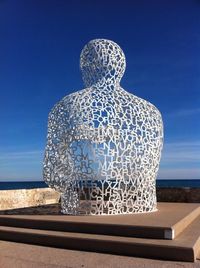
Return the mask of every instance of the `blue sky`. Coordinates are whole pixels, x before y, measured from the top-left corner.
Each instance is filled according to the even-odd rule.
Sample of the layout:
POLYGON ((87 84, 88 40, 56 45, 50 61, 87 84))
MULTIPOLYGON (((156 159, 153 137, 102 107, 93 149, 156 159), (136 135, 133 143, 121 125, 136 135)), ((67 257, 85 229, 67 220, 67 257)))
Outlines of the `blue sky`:
POLYGON ((123 87, 134 94, 148 100, 158 107, 163 116, 165 135, 165 141, 158 179, 200 179, 200 32, 200 2, 191 0, 152 1, 144 0, 102 1, 87 0, 81 1, 73 0, 65 1, 57 0, 51 1, 23 0, 0 0, 0 154, 0 181, 7 180, 42 180, 42 161, 46 141, 47 121, 48 114, 53 105, 63 97, 72 92, 83 88, 79 67, 79 56, 82 48, 90 40, 96 38, 105 38, 110 39, 118 43, 124 51, 127 59, 127 69, 122 82, 123 87))

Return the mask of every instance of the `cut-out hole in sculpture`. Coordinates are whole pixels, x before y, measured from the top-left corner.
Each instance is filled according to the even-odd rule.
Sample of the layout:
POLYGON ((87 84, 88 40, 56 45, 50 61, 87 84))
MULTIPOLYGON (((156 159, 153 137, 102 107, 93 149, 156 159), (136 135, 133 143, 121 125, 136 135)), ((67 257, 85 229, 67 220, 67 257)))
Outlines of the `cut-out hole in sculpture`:
POLYGON ((127 92, 120 85, 120 81, 124 73, 126 64, 124 53, 118 45, 112 41, 103 39, 97 39, 89 42, 83 49, 81 53, 80 63, 85 89, 68 95, 55 105, 49 115, 47 142, 45 154, 43 175, 45 182, 51 187, 61 192, 62 213, 75 215, 79 214, 100 215, 106 214, 110 215, 149 212, 156 211, 156 193, 155 182, 159 166, 163 141, 163 127, 161 115, 157 109, 149 102, 127 92))

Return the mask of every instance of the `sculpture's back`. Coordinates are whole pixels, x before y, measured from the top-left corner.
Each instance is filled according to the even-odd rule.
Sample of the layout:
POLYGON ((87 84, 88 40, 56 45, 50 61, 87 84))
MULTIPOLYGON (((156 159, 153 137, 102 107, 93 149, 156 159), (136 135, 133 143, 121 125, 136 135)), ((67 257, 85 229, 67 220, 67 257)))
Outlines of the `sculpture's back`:
POLYGON ((129 93, 120 87, 120 81, 125 69, 125 57, 119 46, 112 41, 101 39, 89 41, 81 53, 81 68, 86 89, 67 96, 54 106, 49 116, 48 135, 44 164, 44 180, 52 187, 61 191, 62 212, 68 214, 120 214, 156 211, 156 199, 155 182, 161 154, 163 134, 162 119, 160 113, 152 104, 129 93))

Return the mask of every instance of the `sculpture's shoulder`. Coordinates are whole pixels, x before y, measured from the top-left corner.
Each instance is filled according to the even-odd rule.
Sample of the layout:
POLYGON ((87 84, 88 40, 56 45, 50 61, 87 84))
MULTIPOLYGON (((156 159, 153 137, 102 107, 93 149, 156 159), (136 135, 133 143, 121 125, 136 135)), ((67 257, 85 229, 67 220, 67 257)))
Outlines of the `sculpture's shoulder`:
POLYGON ((161 113, 157 107, 153 104, 148 101, 147 101, 143 99, 142 100, 143 102, 147 108, 148 113, 150 118, 155 120, 160 126, 163 126, 163 122, 161 113))
POLYGON ((159 116, 161 116, 161 114, 157 107, 155 105, 148 101, 142 98, 132 94, 132 93, 127 92, 129 97, 130 98, 132 103, 134 104, 138 104, 140 108, 146 111, 148 111, 155 114, 159 116))
POLYGON ((155 116, 160 119, 162 120, 162 116, 160 111, 159 110, 155 105, 148 101, 141 98, 139 98, 146 108, 146 109, 149 113, 151 117, 154 116, 155 116))
POLYGON ((91 90, 90 88, 87 88, 77 91, 65 96, 59 101, 54 105, 49 114, 49 116, 56 113, 61 113, 65 111, 65 112, 72 109, 73 106, 77 105, 81 100, 82 99, 87 98, 89 95, 91 90))
POLYGON ((162 116, 160 112, 157 107, 148 101, 133 94, 129 92, 128 92, 121 88, 124 98, 126 98, 129 107, 132 107, 132 110, 136 111, 140 114, 144 114, 149 117, 159 121, 160 124, 162 124, 162 116))
POLYGON ((78 100, 80 101, 81 99, 89 96, 91 91, 91 88, 87 88, 80 90, 72 93, 64 97, 61 101, 65 103, 65 102, 68 103, 72 103, 77 101, 78 100))

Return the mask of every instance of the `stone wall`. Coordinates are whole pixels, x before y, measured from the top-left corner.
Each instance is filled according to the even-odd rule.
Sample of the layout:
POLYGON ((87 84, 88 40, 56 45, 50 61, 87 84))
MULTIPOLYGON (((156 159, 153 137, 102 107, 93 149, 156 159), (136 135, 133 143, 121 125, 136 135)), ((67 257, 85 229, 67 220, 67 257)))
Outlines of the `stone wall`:
POLYGON ((184 187, 186 188, 157 188, 157 198, 158 202, 177 202, 194 203, 200 203, 200 188, 190 188, 184 187))
POLYGON ((9 190, 1 190, 0 193, 0 210, 2 210, 20 208, 30 207, 43 205, 50 204, 58 203, 60 197, 59 193, 49 188, 38 188, 36 189, 29 189, 9 190))

